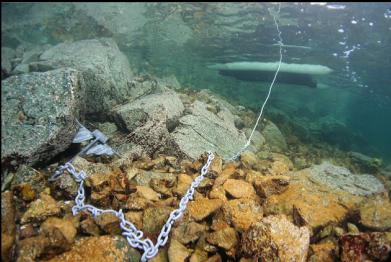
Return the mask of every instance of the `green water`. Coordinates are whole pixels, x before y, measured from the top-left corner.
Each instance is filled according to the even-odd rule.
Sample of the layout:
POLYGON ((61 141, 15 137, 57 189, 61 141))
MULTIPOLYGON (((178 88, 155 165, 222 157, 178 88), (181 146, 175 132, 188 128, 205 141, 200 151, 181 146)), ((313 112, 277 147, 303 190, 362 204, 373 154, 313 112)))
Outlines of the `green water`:
MULTIPOLYGON (((265 97, 270 83, 266 82, 247 82, 219 75, 216 71, 206 68, 209 64, 243 61, 278 62, 277 32, 269 8, 277 11, 278 5, 267 3, 109 3, 44 4, 30 3, 26 4, 2 4, 2 47, 16 48, 21 44, 42 45, 102 37, 113 37, 136 73, 163 76, 175 75, 182 87, 196 89, 209 89, 223 96, 229 101, 258 111, 265 97)), ((318 79, 318 88, 314 89, 303 86, 276 83, 266 108, 265 115, 277 122, 283 117, 287 121, 306 129, 311 140, 326 142, 338 147, 345 151, 356 151, 391 162, 391 16, 391 3, 346 3, 339 6, 304 3, 282 3, 277 17, 284 44, 289 46, 283 49, 283 62, 290 63, 325 65, 333 69, 332 73, 318 79)))

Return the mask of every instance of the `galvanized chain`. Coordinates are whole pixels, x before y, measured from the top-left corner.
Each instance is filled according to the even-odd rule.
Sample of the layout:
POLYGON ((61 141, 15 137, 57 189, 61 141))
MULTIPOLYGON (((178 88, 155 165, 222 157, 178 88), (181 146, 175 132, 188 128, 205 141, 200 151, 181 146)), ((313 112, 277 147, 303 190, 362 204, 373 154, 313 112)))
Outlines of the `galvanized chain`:
MULTIPOLYGON (((207 161, 202 168, 199 176, 195 178, 191 185, 181 200, 177 209, 171 212, 169 217, 165 224, 162 228, 155 245, 153 243, 149 238, 142 239, 143 235, 143 232, 137 229, 135 225, 125 219, 122 209, 118 211, 111 209, 104 210, 95 207, 89 204, 85 204, 85 198, 84 181, 87 175, 84 171, 77 172, 75 167, 71 163, 73 159, 58 168, 49 180, 50 181, 56 181, 63 173, 66 170, 73 176, 76 182, 80 183, 75 201, 75 205, 71 208, 74 216, 81 211, 86 210, 91 213, 94 217, 104 213, 112 213, 120 220, 120 226, 123 231, 122 235, 126 238, 129 244, 134 248, 141 249, 144 251, 140 261, 144 262, 156 256, 160 247, 166 245, 172 226, 175 221, 181 217, 186 209, 188 202, 193 199, 195 191, 207 173, 215 155, 209 150, 207 161)), ((281 66, 282 60, 282 50, 283 44, 276 16, 280 11, 280 3, 276 14, 274 14, 269 10, 270 13, 273 17, 278 33, 279 40, 278 44, 280 48, 280 57, 278 67, 271 84, 269 88, 268 94, 263 104, 255 125, 245 145, 232 157, 227 160, 235 160, 245 151, 250 144, 253 135, 261 117, 265 106, 270 96, 272 88, 274 84, 281 66)), ((88 147, 98 141, 97 137, 88 147)))
POLYGON ((76 182, 80 183, 75 200, 75 204, 72 208, 73 215, 75 215, 81 211, 86 210, 92 214, 95 217, 104 213, 112 213, 120 220, 120 226, 123 231, 122 235, 126 238, 130 246, 138 249, 142 249, 144 252, 141 258, 143 262, 153 258, 158 253, 159 247, 164 246, 168 239, 173 223, 183 215, 189 201, 192 200, 195 190, 199 185, 207 173, 215 155, 210 151, 208 153, 208 159, 202 168, 199 176, 197 176, 181 200, 177 209, 171 212, 167 221, 162 228, 155 245, 153 243, 149 238, 142 239, 143 235, 143 232, 137 229, 135 225, 125 219, 122 209, 118 211, 111 209, 107 209, 105 210, 97 208, 89 204, 85 204, 85 198, 84 181, 87 176, 84 171, 77 172, 76 168, 71 163, 71 161, 59 167, 49 180, 50 181, 56 181, 65 170, 74 177, 76 182))

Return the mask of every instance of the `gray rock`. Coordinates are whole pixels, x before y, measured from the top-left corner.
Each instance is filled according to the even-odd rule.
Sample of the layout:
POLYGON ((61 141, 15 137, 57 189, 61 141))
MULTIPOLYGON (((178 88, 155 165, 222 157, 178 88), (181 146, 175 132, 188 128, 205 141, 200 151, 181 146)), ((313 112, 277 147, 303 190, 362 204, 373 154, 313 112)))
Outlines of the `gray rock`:
POLYGON ((159 79, 159 84, 163 85, 169 88, 176 90, 181 89, 181 85, 180 84, 175 76, 176 75, 170 75, 159 79))
POLYGON ((12 68, 12 60, 15 56, 16 55, 14 50, 11 48, 5 47, 1 47, 1 77, 2 79, 5 77, 11 72, 12 68))
POLYGON ((62 43, 55 46, 44 52, 40 57, 40 61, 35 63, 35 67, 46 68, 72 67, 82 72, 86 87, 86 113, 105 113, 115 105, 123 102, 140 93, 137 87, 131 88, 130 84, 132 73, 126 56, 119 50, 117 45, 113 39, 107 38, 84 40, 71 43, 62 43))
POLYGON ((360 171, 363 172, 368 172, 372 173, 373 172, 377 172, 380 168, 382 164, 382 161, 379 159, 370 157, 361 153, 357 152, 349 152, 348 154, 352 161, 357 164, 360 168, 360 171))
POLYGON ((245 127, 245 123, 244 122, 241 118, 237 116, 234 121, 235 125, 238 129, 243 129, 245 127))
POLYGON ((163 154, 175 156, 182 158, 187 157, 180 149, 177 144, 175 140, 169 132, 167 128, 167 116, 165 112, 157 108, 156 111, 151 112, 148 119, 145 124, 137 128, 133 131, 129 137, 130 141, 142 147, 143 151, 150 156, 159 154, 163 154))
POLYGON ((10 74, 12 75, 16 75, 28 73, 30 72, 30 69, 28 64, 18 64, 11 72, 10 74))
POLYGON ((1 97, 2 105, 2 129, 1 134, 2 138, 1 157, 2 164, 12 162, 33 164, 39 161, 46 161, 60 152, 64 151, 70 144, 77 129, 77 125, 74 119, 81 117, 80 113, 84 105, 84 83, 81 74, 77 70, 64 68, 43 73, 32 73, 15 76, 12 76, 2 81, 1 97))
POLYGON ((270 121, 268 121, 266 125, 263 129, 261 133, 262 133, 265 139, 267 144, 269 145, 271 150, 277 152, 282 152, 286 150, 287 150, 287 144, 285 139, 283 135, 276 125, 270 121))
POLYGON ((371 175, 365 174, 353 174, 347 169, 343 167, 334 165, 326 161, 321 164, 313 166, 309 169, 311 177, 310 176, 311 181, 328 187, 333 190, 339 191, 348 192, 355 195, 365 196, 383 192, 385 192, 384 185, 375 177, 371 175))
POLYGON ((172 134, 181 151, 189 157, 195 159, 197 158, 206 151, 211 150, 216 152, 223 157, 231 157, 246 143, 244 134, 240 133, 235 126, 233 116, 229 112, 227 108, 224 112, 228 112, 222 118, 207 110, 207 105, 204 103, 196 100, 189 109, 189 114, 184 116, 179 119, 179 125, 172 134))
POLYGON ((206 103, 211 103, 219 106, 220 108, 229 110, 232 114, 238 114, 239 112, 238 108, 232 105, 228 102, 222 97, 218 95, 207 89, 204 89, 197 93, 197 97, 202 101, 206 103))
POLYGON ((147 121, 148 115, 150 115, 155 111, 162 111, 166 117, 165 121, 173 121, 181 115, 184 110, 184 107, 177 93, 169 90, 166 92, 148 95, 127 104, 121 106, 115 110, 116 120, 118 125, 126 129, 130 132, 134 131, 136 127, 142 126, 147 121))
POLYGON ((98 125, 98 129, 106 135, 108 135, 108 136, 114 133, 118 130, 117 127, 114 123, 109 122, 105 122, 103 123, 99 123, 98 125))
MULTIPOLYGON (((265 143, 265 139, 264 137, 259 131, 255 130, 251 140, 250 146, 249 146, 248 150, 255 153, 262 149, 262 147, 265 143)), ((248 139, 251 134, 252 130, 252 129, 247 128, 246 130, 245 128, 245 134, 247 138, 248 139)))
POLYGON ((27 183, 31 185, 33 189, 37 192, 41 192, 43 188, 45 188, 46 187, 48 182, 46 177, 41 173, 36 170, 30 166, 25 165, 21 165, 16 171, 14 175, 13 179, 11 183, 11 189, 15 186, 23 183, 27 183))
POLYGON ((38 61, 41 54, 45 51, 51 48, 51 45, 47 44, 46 45, 38 46, 31 48, 23 53, 21 64, 27 64, 33 62, 38 61))
POLYGON ((144 171, 140 170, 140 173, 136 175, 133 179, 137 185, 141 186, 145 186, 149 187, 150 185, 150 181, 153 179, 162 179, 170 181, 176 181, 176 175, 175 175, 172 173, 166 173, 150 171, 144 171))

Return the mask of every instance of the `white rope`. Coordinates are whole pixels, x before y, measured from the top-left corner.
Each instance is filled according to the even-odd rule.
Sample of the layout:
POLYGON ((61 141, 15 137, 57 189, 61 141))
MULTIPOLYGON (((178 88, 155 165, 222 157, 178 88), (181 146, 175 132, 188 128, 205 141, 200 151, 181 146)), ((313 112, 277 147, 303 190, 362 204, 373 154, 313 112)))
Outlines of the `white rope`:
POLYGON ((282 60, 282 48, 284 44, 283 43, 281 35, 281 31, 279 29, 278 23, 276 17, 280 12, 281 3, 279 3, 277 12, 278 13, 274 14, 268 9, 270 14, 273 16, 274 21, 276 28, 278 32, 278 36, 279 40, 277 44, 279 45, 279 61, 277 69, 275 73, 272 81, 270 85, 266 99, 264 101, 259 114, 256 122, 248 139, 246 143, 230 160, 234 160, 240 156, 247 148, 250 144, 254 133, 258 125, 263 113, 264 108, 269 99, 271 92, 275 82, 281 66, 282 60))
MULTIPOLYGON (((156 256, 160 247, 165 245, 167 241, 173 224, 177 219, 183 215, 189 201, 192 200, 195 190, 201 182, 206 174, 214 158, 214 154, 210 151, 208 154, 208 159, 202 168, 199 176, 194 180, 184 196, 182 198, 179 204, 179 208, 171 212, 169 218, 166 223, 162 228, 155 246, 149 238, 142 239, 143 235, 143 232, 139 230, 130 222, 126 220, 121 209, 118 211, 111 209, 104 210, 94 207, 93 205, 85 204, 85 198, 84 181, 88 175, 83 171, 77 172, 76 168, 70 163, 75 159, 73 158, 64 165, 59 167, 57 171, 52 176, 49 181, 56 181, 62 173, 66 170, 73 176, 76 182, 80 183, 79 186, 78 193, 75 199, 75 206, 72 207, 72 211, 74 215, 83 210, 87 210, 95 216, 105 213, 112 213, 120 219, 120 226, 123 231, 122 235, 126 238, 128 242, 132 247, 140 249, 144 251, 140 261, 144 262, 151 259, 156 256)), ((278 32, 280 51, 280 58, 277 70, 270 86, 268 94, 262 106, 259 116, 248 140, 244 147, 237 153, 234 159, 238 156, 249 146, 254 132, 261 118, 265 106, 270 96, 272 88, 279 72, 282 60, 282 47, 283 45, 281 35, 275 15, 272 14, 278 32)), ((99 141, 97 137, 87 148, 97 141, 99 141)), ((278 15, 280 11, 280 3, 277 13, 278 15)))

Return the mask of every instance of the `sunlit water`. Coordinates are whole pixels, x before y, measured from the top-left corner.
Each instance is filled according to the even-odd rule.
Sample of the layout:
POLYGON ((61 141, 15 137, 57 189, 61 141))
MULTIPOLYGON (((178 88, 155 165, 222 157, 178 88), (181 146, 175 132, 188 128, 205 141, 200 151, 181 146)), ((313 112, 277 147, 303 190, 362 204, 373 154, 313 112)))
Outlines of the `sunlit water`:
MULTIPOLYGON (((277 32, 269 8, 277 9, 277 5, 266 3, 111 3, 100 4, 78 3, 74 4, 2 4, 2 47, 16 48, 21 44, 41 45, 103 37, 113 37, 130 62, 134 71, 159 76, 175 75, 183 87, 198 89, 209 89, 224 96, 230 101, 258 111, 264 100, 270 83, 259 81, 245 81, 221 75, 207 67, 212 64, 249 61, 278 62, 277 32)), ((284 44, 282 62, 289 63, 322 65, 333 69, 332 73, 317 78, 317 88, 277 82, 271 95, 265 114, 272 118, 277 114, 283 114, 295 123, 311 130, 323 125, 338 123, 343 130, 319 138, 346 151, 356 151, 391 161, 391 8, 390 3, 358 3, 338 4, 316 3, 282 3, 278 21, 284 44)))

